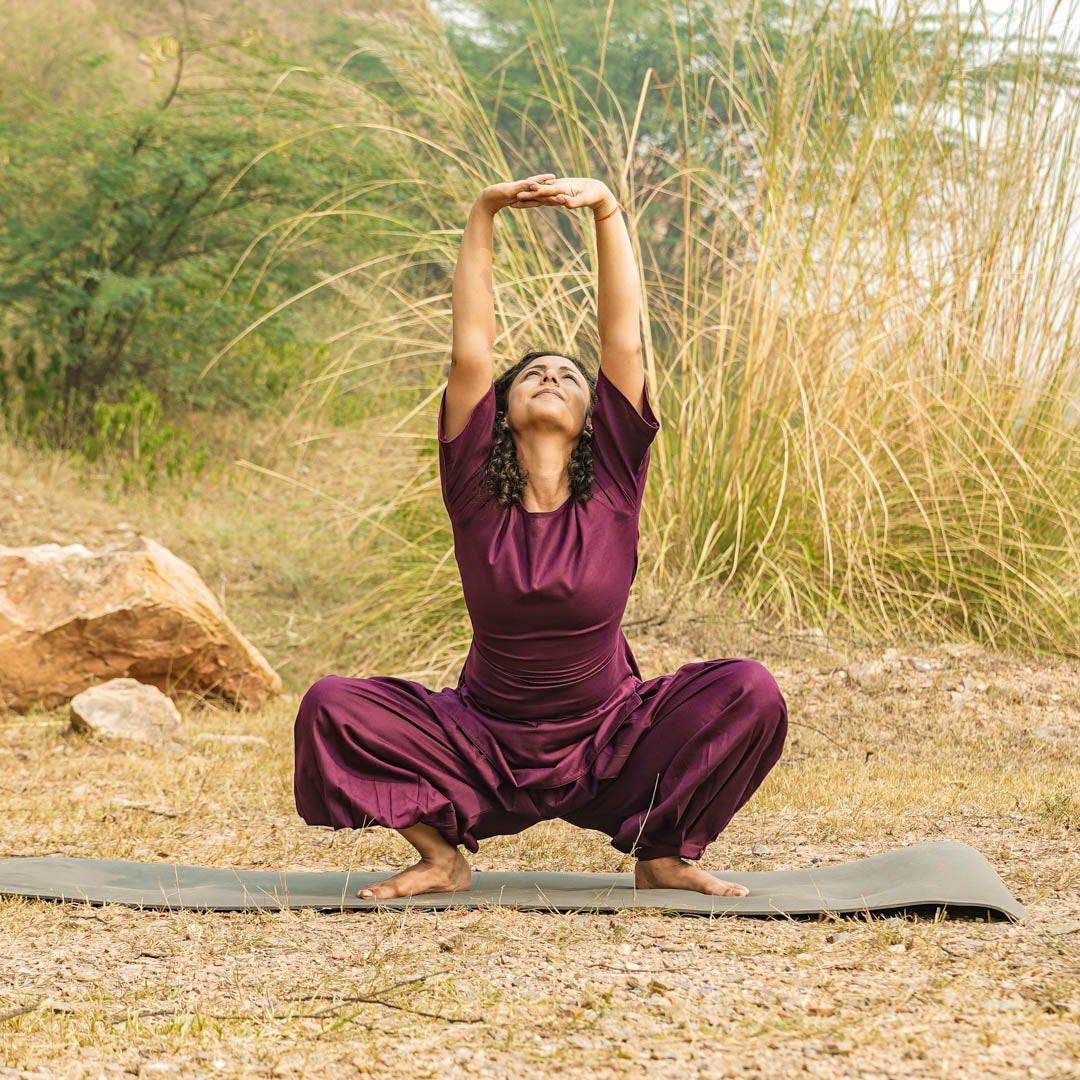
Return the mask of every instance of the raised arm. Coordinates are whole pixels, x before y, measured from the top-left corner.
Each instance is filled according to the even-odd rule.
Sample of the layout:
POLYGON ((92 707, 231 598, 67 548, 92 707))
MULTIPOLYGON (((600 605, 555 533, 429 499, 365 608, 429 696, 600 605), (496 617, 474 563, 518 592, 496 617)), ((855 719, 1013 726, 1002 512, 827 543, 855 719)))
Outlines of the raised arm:
POLYGON ((614 195, 608 189, 604 198, 593 205, 597 247, 597 320, 601 351, 601 365, 608 377, 641 413, 644 406, 644 371, 640 324, 640 287, 638 271, 624 215, 614 195))
POLYGON ((536 197, 550 199, 568 208, 588 207, 594 215, 597 243, 597 320, 601 351, 600 364, 606 376, 643 415, 645 381, 640 326, 641 305, 639 275, 624 215, 614 195, 604 182, 588 177, 561 177, 542 183, 535 193, 536 197))
POLYGON ((471 209, 463 234, 452 285, 452 339, 451 368, 445 393, 444 431, 447 438, 453 438, 463 429, 471 412, 488 391, 493 378, 493 351, 496 329, 492 275, 493 222, 496 214, 506 206, 521 206, 518 195, 526 189, 532 189, 554 174, 546 173, 519 181, 493 184, 482 191, 471 209))
POLYGON ((487 391, 493 377, 492 357, 496 328, 492 279, 492 247, 494 210, 487 207, 481 195, 471 209, 462 239, 452 285, 452 342, 451 367, 445 392, 444 429, 447 438, 453 438, 463 429, 471 412, 487 391))

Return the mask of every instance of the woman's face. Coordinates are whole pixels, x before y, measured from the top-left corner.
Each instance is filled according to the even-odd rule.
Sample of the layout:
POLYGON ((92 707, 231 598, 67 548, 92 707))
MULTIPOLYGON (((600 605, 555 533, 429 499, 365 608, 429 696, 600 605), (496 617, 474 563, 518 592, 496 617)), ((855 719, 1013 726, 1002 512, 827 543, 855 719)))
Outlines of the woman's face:
POLYGON ((584 375, 575 363, 557 354, 533 358, 513 380, 508 395, 508 421, 512 434, 518 438, 527 437, 530 432, 562 430, 570 441, 576 440, 583 431, 590 399, 590 391, 584 375))

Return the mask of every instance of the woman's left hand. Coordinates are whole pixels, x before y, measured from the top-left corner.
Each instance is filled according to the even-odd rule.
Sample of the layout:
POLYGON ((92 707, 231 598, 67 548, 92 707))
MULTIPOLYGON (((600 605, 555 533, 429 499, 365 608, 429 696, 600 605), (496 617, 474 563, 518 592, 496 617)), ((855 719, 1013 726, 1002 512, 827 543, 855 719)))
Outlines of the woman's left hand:
POLYGON ((513 206, 522 207, 541 205, 559 205, 571 208, 587 206, 597 211, 617 205, 617 200, 604 182, 588 177, 557 177, 539 183, 533 189, 520 191, 513 206))

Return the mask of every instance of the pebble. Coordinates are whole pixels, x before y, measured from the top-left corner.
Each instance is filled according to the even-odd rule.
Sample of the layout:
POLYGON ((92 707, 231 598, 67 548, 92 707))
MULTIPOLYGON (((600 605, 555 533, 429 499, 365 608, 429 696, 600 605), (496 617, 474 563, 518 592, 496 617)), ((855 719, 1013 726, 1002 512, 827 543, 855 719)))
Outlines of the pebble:
POLYGON ((1017 999, 991 999, 986 1002, 988 1007, 1001 1011, 1013 1011, 1023 1009, 1026 1003, 1023 999, 1017 999))
POLYGON ((752 853, 756 855, 767 855, 771 854, 769 847, 763 844, 753 845, 752 853))
POLYGON ((1047 741, 1056 743, 1070 739, 1072 733, 1070 729, 1066 727, 1058 725, 1047 725, 1036 729, 1035 734, 1047 741))
POLYGON ((1055 936, 1061 936, 1071 934, 1080 931, 1080 921, 1067 921, 1063 922, 1048 923, 1043 929, 1043 932, 1055 936))
POLYGON ((605 1017, 598 1021, 595 1027, 599 1032, 615 1041, 622 1042, 633 1040, 637 1037, 637 1033, 631 1025, 614 1017, 605 1017))
POLYGON ((858 685, 867 688, 879 688, 884 680, 885 668, 883 662, 879 660, 851 663, 844 669, 849 679, 858 685))

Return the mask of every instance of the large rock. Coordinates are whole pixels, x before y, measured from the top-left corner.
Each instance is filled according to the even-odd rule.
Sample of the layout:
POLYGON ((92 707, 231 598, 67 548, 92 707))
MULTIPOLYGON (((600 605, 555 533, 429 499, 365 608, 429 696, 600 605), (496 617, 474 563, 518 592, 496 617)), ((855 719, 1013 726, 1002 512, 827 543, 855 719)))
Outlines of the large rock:
POLYGON ((254 708, 281 689, 281 680, 257 649, 239 633, 193 568, 152 539, 140 536, 93 552, 79 544, 0 549, 0 705, 20 709, 39 703, 47 708, 61 705, 88 687, 116 677, 129 677, 156 687, 172 697, 185 691, 222 699, 239 707, 254 708))
POLYGON ((83 691, 72 698, 70 705, 71 726, 75 730, 160 745, 174 741, 180 730, 181 716, 173 702, 156 687, 128 678, 117 678, 83 691))

